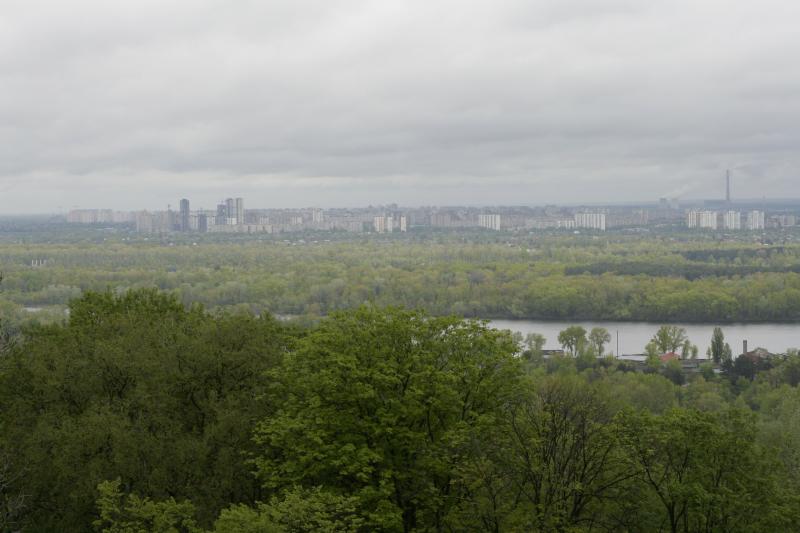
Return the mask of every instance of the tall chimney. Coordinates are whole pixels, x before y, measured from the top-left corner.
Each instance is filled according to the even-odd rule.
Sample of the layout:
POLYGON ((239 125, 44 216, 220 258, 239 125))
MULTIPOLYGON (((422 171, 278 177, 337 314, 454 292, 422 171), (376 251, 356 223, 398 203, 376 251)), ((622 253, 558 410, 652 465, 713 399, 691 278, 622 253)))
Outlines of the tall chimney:
POLYGON ((729 205, 731 201, 730 186, 730 170, 726 170, 726 201, 729 205))
POLYGON ((748 342, 745 338, 745 340, 743 340, 743 354, 747 354, 748 352, 748 342))

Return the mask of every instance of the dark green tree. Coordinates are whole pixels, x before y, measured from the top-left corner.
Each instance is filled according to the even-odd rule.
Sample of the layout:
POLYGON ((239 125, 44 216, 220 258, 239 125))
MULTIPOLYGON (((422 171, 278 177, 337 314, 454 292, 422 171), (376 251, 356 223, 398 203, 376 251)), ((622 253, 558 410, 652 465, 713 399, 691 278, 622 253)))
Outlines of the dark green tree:
POLYGON ((604 348, 607 343, 611 342, 611 336, 607 329, 600 327, 593 327, 589 333, 588 340, 598 357, 602 357, 604 354, 604 348))
POLYGON ((243 455, 256 449, 250 438, 255 422, 276 408, 270 399, 265 372, 279 364, 288 341, 282 326, 271 318, 227 315, 211 316, 198 307, 187 311, 173 296, 144 289, 117 296, 110 293, 91 293, 72 303, 68 323, 27 330, 25 340, 6 355, 0 378, 0 428, 0 444, 24 472, 17 489, 27 495, 25 523, 33 531, 84 531, 92 519, 98 482, 120 478, 127 490, 155 500, 191 500, 197 506, 200 525, 210 524, 221 508, 237 502, 252 503, 261 491, 243 455))
POLYGON ((558 337, 558 341, 561 345, 572 357, 576 357, 587 344, 586 330, 580 326, 574 325, 567 328, 559 333, 558 337))
POLYGON ((663 523, 673 533, 695 531, 756 531, 783 530, 791 519, 793 511, 776 502, 783 497, 772 472, 769 459, 756 444, 754 417, 740 411, 732 410, 719 414, 703 413, 694 410, 674 409, 662 415, 624 413, 618 421, 622 430, 622 441, 626 456, 638 471, 640 483, 651 500, 641 499, 643 505, 639 507, 637 521, 639 530, 658 530, 663 523), (768 511, 762 504, 773 499, 768 511))
POLYGON ((546 339, 543 335, 536 333, 531 333, 527 335, 526 334, 524 342, 530 359, 537 360, 541 358, 543 349, 546 343, 546 339))
POLYGON ((465 469, 474 492, 462 511, 477 514, 483 530, 498 531, 588 531, 609 526, 609 502, 623 490, 623 484, 635 474, 619 452, 612 399, 605 388, 589 385, 581 377, 553 375, 537 382, 508 406, 497 431, 481 437, 477 444, 482 451, 473 455, 474 461, 465 469))
POLYGON ((352 312, 334 314, 298 343, 298 349, 287 355, 280 376, 285 401, 278 415, 263 420, 257 427, 256 438, 261 450, 256 461, 259 476, 267 490, 280 492, 297 486, 309 488, 320 486, 356 500, 356 513, 367 529, 391 531, 446 530, 450 511, 463 499, 466 489, 457 482, 454 471, 469 455, 468 442, 490 431, 500 410, 513 395, 522 372, 514 355, 517 347, 507 332, 493 331, 480 322, 466 322, 453 318, 433 318, 417 312, 363 308, 352 312))
POLYGON ((724 333, 720 327, 715 327, 713 331, 710 348, 710 353, 714 363, 718 364, 722 361, 724 354, 724 345, 725 347, 724 333))
POLYGON ((687 339, 685 329, 678 326, 670 325, 665 325, 660 327, 651 340, 661 353, 676 352, 683 344, 687 339))

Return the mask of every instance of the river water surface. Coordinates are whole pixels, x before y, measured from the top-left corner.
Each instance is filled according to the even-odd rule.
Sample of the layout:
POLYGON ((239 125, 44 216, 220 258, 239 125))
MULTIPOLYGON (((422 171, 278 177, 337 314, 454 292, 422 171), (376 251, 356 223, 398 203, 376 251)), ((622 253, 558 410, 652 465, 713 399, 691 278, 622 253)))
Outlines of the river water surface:
MULTIPOLYGON (((542 334, 546 339, 545 349, 556 349, 560 348, 557 338, 559 332, 571 325, 581 325, 588 331, 593 327, 604 327, 610 332, 612 339, 604 351, 625 354, 643 353, 646 345, 661 324, 633 322, 564 322, 513 320, 490 320, 490 326, 500 329, 507 329, 525 334, 532 333, 542 334), (619 341, 619 353, 617 349, 617 333, 619 341)), ((768 324, 733 324, 721 325, 726 341, 730 344, 734 354, 741 354, 743 341, 748 340, 748 349, 752 350, 757 347, 762 347, 774 353, 783 353, 788 348, 800 348, 800 324, 768 324)), ((714 324, 675 324, 686 329, 690 341, 699 347, 701 357, 710 345, 714 324)))

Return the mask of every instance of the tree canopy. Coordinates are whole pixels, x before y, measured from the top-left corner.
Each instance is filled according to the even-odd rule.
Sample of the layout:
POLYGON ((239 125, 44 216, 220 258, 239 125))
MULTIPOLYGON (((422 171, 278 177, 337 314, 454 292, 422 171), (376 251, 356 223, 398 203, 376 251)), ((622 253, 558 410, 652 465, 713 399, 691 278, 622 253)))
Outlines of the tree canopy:
POLYGON ((522 358, 517 339, 482 322, 400 309, 369 306, 338 312, 304 328, 250 313, 211 313, 153 289, 121 293, 90 293, 73 302, 64 323, 29 327, 0 357, 0 531, 219 533, 330 531, 570 531, 789 531, 800 518, 798 354, 793 351, 746 375, 707 373, 686 374, 661 364, 651 374, 610 358, 557 356, 522 358))

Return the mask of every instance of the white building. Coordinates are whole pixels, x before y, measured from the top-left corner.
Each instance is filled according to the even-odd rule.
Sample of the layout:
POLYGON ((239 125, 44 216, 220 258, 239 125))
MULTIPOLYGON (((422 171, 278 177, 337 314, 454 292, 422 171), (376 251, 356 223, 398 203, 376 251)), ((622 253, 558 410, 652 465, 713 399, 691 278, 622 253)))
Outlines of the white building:
POLYGON ((114 211, 109 209, 73 209, 67 214, 66 219, 68 223, 94 224, 99 223, 125 223, 135 221, 134 215, 129 212, 114 211))
POLYGON ((160 211, 154 212, 142 211, 135 214, 136 231, 142 233, 160 233, 173 231, 175 227, 175 213, 171 211, 160 211))
POLYGON ((784 214, 780 215, 772 215, 769 219, 769 224, 773 227, 792 227, 797 225, 797 219, 796 215, 789 215, 784 214))
POLYGON ((207 229, 208 233, 246 233, 250 234, 257 233, 273 233, 274 229, 272 225, 266 224, 226 224, 224 225, 209 225, 207 229))
POLYGON ((701 211, 699 214, 699 219, 698 224, 700 228, 704 228, 708 229, 717 230, 718 226, 719 214, 715 211, 701 211))
POLYGON ((576 227, 581 228, 598 229, 596 230, 606 231, 606 215, 603 213, 575 213, 574 218, 576 227))
POLYGON ((240 197, 235 199, 235 214, 236 224, 240 225, 245 224, 245 217, 244 202, 243 198, 240 197))
POLYGON ((705 211, 691 210, 687 213, 686 222, 688 228, 702 228, 715 230, 718 229, 718 222, 719 216, 716 211, 705 211))
POLYGON ((478 225, 481 227, 491 229, 497 231, 501 230, 501 216, 498 214, 480 214, 478 217, 478 225))
POLYGON ((392 216, 379 215, 373 218, 373 230, 377 233, 390 233, 394 231, 394 220, 392 216))
POLYGON ((759 230, 763 230, 765 227, 765 213, 762 211, 754 210, 747 213, 746 226, 747 229, 752 231, 759 230))
POLYGON ((737 211, 726 211, 723 216, 723 228, 729 230, 742 230, 741 217, 741 213, 737 211))

